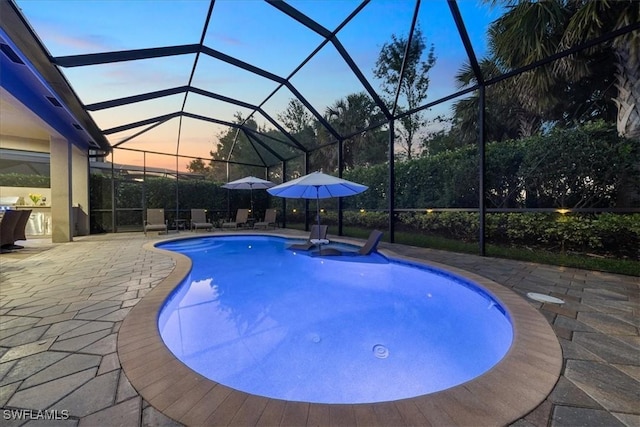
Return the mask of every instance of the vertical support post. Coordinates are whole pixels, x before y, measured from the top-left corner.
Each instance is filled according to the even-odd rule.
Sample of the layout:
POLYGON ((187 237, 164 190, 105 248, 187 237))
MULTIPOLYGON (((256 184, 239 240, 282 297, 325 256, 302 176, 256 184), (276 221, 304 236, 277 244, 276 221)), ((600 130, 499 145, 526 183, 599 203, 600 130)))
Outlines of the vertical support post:
MULTIPOLYGON (((286 198, 282 197, 282 227, 286 229, 286 223, 287 209, 286 198)), ((283 183, 287 181, 287 172, 286 161, 282 161, 282 175, 283 183)))
MULTIPOLYGON (((268 181, 270 181, 269 176, 269 168, 270 167, 266 166, 264 168, 264 179, 268 181)), ((271 207, 270 204, 266 204, 268 205, 263 205, 265 209, 265 215, 266 213, 266 209, 270 208, 271 207)), ((254 213, 254 219, 255 217, 257 221, 258 219, 257 214, 254 213)))
POLYGON ((112 226, 111 228, 113 233, 117 233, 116 214, 116 190, 115 167, 115 153, 113 149, 111 153, 112 158, 111 167, 111 193, 112 215, 112 226))
POLYGON ((389 174, 388 197, 389 223, 388 221, 390 243, 395 243, 395 163, 394 165, 395 157, 394 153, 395 139, 395 122, 393 118, 389 121, 389 143, 388 152, 389 166, 388 170, 389 174))
MULTIPOLYGON (((305 207, 305 230, 308 231, 310 230, 309 217, 309 201, 308 199, 304 199, 305 207)), ((304 167, 304 171, 305 175, 309 173, 309 167, 310 161, 308 152, 305 152, 304 157, 305 163, 304 167)))
POLYGON ((72 157, 72 146, 70 142, 64 139, 52 136, 50 139, 50 156, 51 166, 50 171, 51 199, 52 243, 58 243, 69 242, 73 240, 72 225, 73 221, 72 210, 72 157))
POLYGON ((147 183, 146 178, 146 151, 143 151, 143 172, 142 195, 142 216, 143 232, 144 230, 146 218, 146 211, 147 207, 146 200, 146 187, 147 183))
MULTIPOLYGON (((338 177, 341 178, 343 177, 344 161, 343 150, 343 146, 344 142, 342 138, 338 142, 338 177)), ((343 203, 342 198, 338 197, 337 199, 338 209, 338 235, 341 236, 343 235, 343 203)))
POLYGON ((486 172, 485 157, 485 147, 486 143, 485 138, 485 129, 484 125, 485 119, 485 87, 483 83, 479 87, 479 116, 478 120, 479 152, 479 252, 480 256, 485 256, 485 217, 486 213, 485 198, 485 176, 486 172))
POLYGON ((90 179, 88 150, 71 145, 71 167, 70 174, 72 181, 72 222, 71 226, 73 231, 72 236, 83 236, 89 234, 89 177, 90 179))
POLYGON ((178 226, 179 222, 177 221, 179 218, 179 169, 178 171, 179 165, 179 158, 177 154, 176 155, 176 181, 175 179, 176 185, 176 205, 175 209, 176 213, 174 223, 175 221, 176 232, 178 232, 178 226))

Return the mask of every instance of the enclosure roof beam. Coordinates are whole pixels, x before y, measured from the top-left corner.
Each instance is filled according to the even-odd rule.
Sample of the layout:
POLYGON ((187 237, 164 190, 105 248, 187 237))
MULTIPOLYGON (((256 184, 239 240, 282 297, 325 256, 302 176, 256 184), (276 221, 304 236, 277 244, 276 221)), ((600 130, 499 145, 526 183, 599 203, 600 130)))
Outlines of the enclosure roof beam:
POLYGON ((243 133, 249 142, 250 145, 253 150, 259 158, 262 163, 262 166, 267 167, 267 163, 265 162, 264 158, 258 150, 256 146, 254 141, 249 137, 249 133, 244 129, 241 129, 243 133))
MULTIPOLYGON (((328 38, 324 38, 320 44, 292 71, 286 79, 288 82, 297 73, 325 46, 331 41, 328 38)), ((308 111, 310 111, 322 126, 328 130, 330 134, 334 136, 339 141, 342 137, 331 125, 314 109, 308 111)), ((371 0, 365 0, 357 6, 341 24, 339 24, 335 31, 336 33, 354 18, 364 7, 371 0)), ((278 87, 273 90, 262 102, 259 107, 261 108, 284 84, 281 83, 278 87)), ((297 98, 308 108, 304 98, 297 98)), ((272 1, 267 1, 275 7, 276 3, 272 1)), ((286 87, 291 90, 290 86, 286 87)))
POLYGON ((391 119, 392 116, 386 105, 378 95, 364 75, 348 53, 337 37, 333 37, 332 42, 345 61, 357 78, 380 109, 387 119, 391 119))
MULTIPOLYGON (((279 140, 271 136, 239 124, 204 116, 191 113, 178 111, 169 114, 158 116, 135 122, 130 123, 104 130, 103 131, 104 134, 112 134, 124 131, 151 124, 158 125, 177 117, 187 117, 193 119, 214 123, 250 131, 279 142, 294 148, 298 148, 287 142, 279 140)), ((150 128, 140 133, 143 133, 152 128, 150 128)))
MULTIPOLYGON (((380 98, 369 82, 338 39, 335 32, 331 32, 326 28, 283 1, 277 0, 267 0, 271 5, 300 23, 326 39, 331 41, 338 52, 365 89, 385 115, 390 120, 391 114, 384 103, 380 98)), ((344 139, 336 136, 338 140, 344 139)), ((368 1, 362 4, 368 3, 368 1)))
POLYGON ((200 44, 189 44, 187 45, 171 46, 155 48, 136 49, 132 50, 85 54, 55 57, 51 59, 52 63, 65 68, 94 65, 98 65, 111 63, 164 57, 187 54, 194 54, 200 51, 200 44))
POLYGON ((89 111, 96 111, 130 104, 164 97, 182 93, 190 89, 188 86, 180 86, 167 89, 145 93, 131 96, 114 99, 106 101, 89 104, 85 104, 85 108, 89 111))
POLYGON ((96 65, 119 62, 147 59, 178 55, 203 53, 207 55, 232 65, 276 82, 285 83, 283 78, 262 69, 213 49, 199 44, 184 45, 154 48, 137 49, 131 50, 99 53, 54 57, 52 58, 52 62, 57 65, 68 68, 81 66, 96 65))
POLYGON ((402 90, 402 85, 404 78, 406 66, 410 55, 412 42, 418 15, 420 7, 420 0, 416 0, 415 6, 409 33, 406 44, 403 58, 399 75, 398 84, 396 89, 396 93, 394 98, 391 110, 391 115, 394 116, 397 109, 397 105, 400 94, 402 90))
MULTIPOLYGON (((325 39, 321 45, 322 46, 326 45, 333 36, 331 32, 316 22, 281 0, 267 0, 268 3, 280 11, 289 16, 308 28, 317 33, 325 39)), ((284 84, 305 106, 322 126, 326 128, 332 136, 339 140, 343 138, 337 131, 306 99, 293 85, 289 79, 293 76, 293 72, 286 80, 284 84)), ((303 62, 304 63, 308 62, 320 49, 320 47, 303 62)), ((300 70, 301 66, 295 70, 300 70)))
MULTIPOLYGON (((242 162, 238 162, 227 160, 213 159, 209 159, 210 161, 220 163, 226 163, 245 166, 258 167, 265 167, 262 165, 242 162)), ((146 150, 124 147, 119 148, 123 150, 135 152, 146 153, 166 156, 168 154, 165 152, 161 152, 149 150, 144 149, 146 150)), ((189 159, 202 160, 202 157, 191 156, 187 155, 181 155, 178 157, 189 159)), ((176 155, 171 154, 172 157, 176 155)))
POLYGON ((201 95, 239 106, 259 112, 264 117, 278 130, 292 142, 287 144, 294 148, 304 151, 305 147, 293 136, 276 121, 266 112, 261 107, 241 101, 221 95, 197 88, 191 86, 188 90, 201 95))
POLYGON ((202 53, 244 70, 279 83, 284 83, 285 79, 251 64, 238 59, 206 46, 202 46, 202 53))
POLYGON ((342 137, 312 105, 288 80, 285 84, 286 86, 311 113, 316 119, 320 123, 337 139, 341 139, 342 137))
MULTIPOLYGON (((258 106, 218 94, 190 86, 180 86, 173 88, 157 91, 91 104, 85 105, 85 108, 89 111, 96 111, 108 108, 116 107, 133 103, 160 98, 186 92, 192 92, 207 97, 260 112, 265 118, 285 136, 292 142, 288 143, 291 147, 304 151, 306 149, 296 138, 291 135, 278 123, 268 114, 258 106)), ((285 143, 284 141, 279 141, 285 143)))
POLYGON ((205 121, 224 125, 245 131, 254 133, 284 144, 293 148, 298 148, 291 145, 285 141, 282 141, 269 135, 246 126, 241 124, 235 123, 230 122, 209 117, 195 114, 191 113, 183 112, 182 115, 193 119, 205 121))
MULTIPOLYGON (((619 36, 635 31, 640 30, 640 23, 634 23, 591 40, 558 53, 552 55, 546 58, 495 77, 485 80, 485 86, 490 86, 512 77, 562 58, 576 53, 583 50, 613 39, 619 36)), ((479 85, 475 84, 466 88, 432 102, 397 115, 395 119, 401 118, 419 111, 424 110, 472 92, 478 89, 479 85)), ((378 127, 386 123, 380 122, 366 128, 370 129, 378 127)))
POLYGON ((118 147, 123 144, 147 132, 171 119, 167 119, 167 120, 160 121, 136 133, 130 136, 125 138, 117 143, 112 146, 114 147, 118 147))
POLYGON ((484 79, 483 74, 479 65, 463 19, 457 4, 456 0, 448 0, 448 4, 453 17, 454 21, 468 57, 471 66, 479 86, 484 84, 484 79))
POLYGON ((580 51, 597 45, 625 34, 640 30, 640 22, 636 22, 595 38, 566 50, 556 53, 527 65, 487 80, 485 85, 491 85, 547 64, 562 58, 576 53, 580 51))
POLYGON ((250 132, 244 132, 248 139, 255 141, 255 142, 261 146, 275 157, 280 161, 283 161, 284 159, 282 156, 258 138, 252 133, 250 132))
POLYGON ((288 147, 293 148, 299 151, 306 151, 306 147, 304 150, 298 150, 298 147, 297 147, 293 145, 289 142, 285 140, 281 140, 269 134, 264 133, 248 127, 244 127, 247 131, 260 136, 271 140, 287 146, 288 147))
POLYGON ((159 122, 165 122, 173 118, 180 116, 180 112, 175 112, 164 115, 158 116, 151 118, 127 124, 115 127, 108 129, 102 131, 106 135, 112 134, 132 129, 138 127, 156 123, 159 122))

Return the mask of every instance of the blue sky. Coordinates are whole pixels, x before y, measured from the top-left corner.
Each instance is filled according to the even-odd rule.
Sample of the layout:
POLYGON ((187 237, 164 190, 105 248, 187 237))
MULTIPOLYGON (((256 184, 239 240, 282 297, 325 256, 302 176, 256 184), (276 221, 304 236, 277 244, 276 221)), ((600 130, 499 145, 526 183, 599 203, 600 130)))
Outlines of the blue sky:
MULTIPOLYGON (((57 56, 199 43, 209 4, 209 0, 124 0, 16 0, 19 6, 51 54, 57 56)), ((217 0, 205 40, 205 45, 283 77, 288 77, 297 65, 321 43, 321 37, 261 0, 217 0)), ((67 69, 62 70, 85 104, 188 84, 195 55, 67 69)), ((373 79, 372 71, 382 45, 390 40, 392 34, 407 36, 416 2, 409 0, 372 0, 337 36, 375 90, 379 90, 379 83, 373 79)), ((466 58, 446 0, 422 0, 418 21, 429 44, 434 43, 437 62, 430 74, 431 82, 428 101, 433 101, 455 91, 454 76, 466 58)), ((351 93, 363 91, 362 87, 330 43, 290 80, 321 114, 327 106, 351 93)), ((201 54, 193 82, 194 86, 254 104, 260 104, 278 86, 274 83, 201 54)), ((185 97, 176 96, 131 106, 91 113, 99 126, 104 129, 179 110, 185 97)), ((360 2, 351 0, 290 0, 290 4, 331 31, 355 9, 360 2)), ((462 0, 457 2, 478 57, 484 55, 486 27, 499 14, 476 0, 462 0)), ((222 128, 208 124, 183 122, 180 154, 206 157, 222 128)), ((166 152, 175 153, 178 123, 169 123, 126 144, 132 148, 151 149, 166 145, 166 152)), ((236 110, 249 114, 241 108, 190 95, 185 109, 196 114, 214 114, 219 118, 231 121, 236 110)), ((275 120, 292 95, 283 89, 265 104, 264 108, 275 120)), ((108 137, 112 144, 138 131, 137 129, 108 137)), ((256 117, 261 125, 268 123, 262 117, 256 117)), ((449 104, 441 106, 440 113, 450 108, 449 104)))

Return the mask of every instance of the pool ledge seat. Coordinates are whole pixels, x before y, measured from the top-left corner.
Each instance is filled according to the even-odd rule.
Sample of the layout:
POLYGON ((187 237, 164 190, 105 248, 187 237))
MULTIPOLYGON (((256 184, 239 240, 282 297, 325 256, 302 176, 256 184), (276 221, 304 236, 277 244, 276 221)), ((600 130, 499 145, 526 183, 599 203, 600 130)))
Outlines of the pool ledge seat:
POLYGON ((312 225, 311 227, 309 236, 306 242, 298 244, 294 244, 287 247, 287 249, 293 250, 297 250, 308 251, 320 245, 329 243, 327 237, 328 225, 312 225))
POLYGON ((367 240, 363 246, 357 251, 341 251, 335 248, 323 248, 319 251, 318 251, 317 255, 321 256, 325 256, 360 255, 364 256, 369 255, 376 250, 377 246, 381 239, 383 235, 382 231, 376 230, 372 230, 367 240))

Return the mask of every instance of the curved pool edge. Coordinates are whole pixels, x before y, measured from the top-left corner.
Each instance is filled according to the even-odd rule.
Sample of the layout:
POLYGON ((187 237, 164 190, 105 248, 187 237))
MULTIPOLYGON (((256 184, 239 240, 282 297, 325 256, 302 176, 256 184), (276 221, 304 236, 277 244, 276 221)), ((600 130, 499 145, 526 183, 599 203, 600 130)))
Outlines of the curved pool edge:
MULTIPOLYGON (((386 425, 416 425, 429 423, 435 425, 506 425, 526 415, 542 403, 555 386, 562 368, 562 351, 557 338, 545 317, 522 297, 504 286, 471 272, 442 264, 399 255, 390 250, 379 249, 384 256, 442 269, 473 281, 493 294, 507 310, 513 324, 514 336, 511 348, 500 362, 484 374, 468 382, 439 392, 396 401, 365 404, 344 404, 334 405, 284 401, 244 393, 214 382, 193 371, 177 359, 164 344, 158 330, 157 320, 159 311, 168 296, 190 271, 192 262, 184 255, 156 248, 154 242, 143 245, 146 250, 157 251, 172 257, 175 262, 175 269, 133 308, 124 320, 118 333, 117 350, 122 368, 132 385, 144 399, 167 416, 186 425, 242 424, 297 425, 314 424, 335 418, 347 424, 386 425)), ((354 240, 337 238, 336 241, 358 244, 354 240)), ((268 233, 269 236, 288 238, 293 236, 268 233)))

